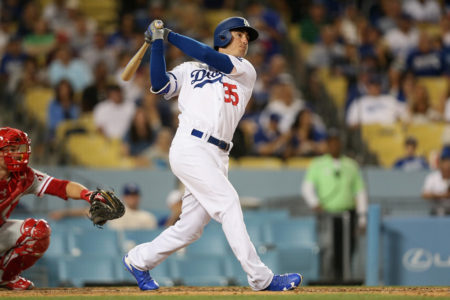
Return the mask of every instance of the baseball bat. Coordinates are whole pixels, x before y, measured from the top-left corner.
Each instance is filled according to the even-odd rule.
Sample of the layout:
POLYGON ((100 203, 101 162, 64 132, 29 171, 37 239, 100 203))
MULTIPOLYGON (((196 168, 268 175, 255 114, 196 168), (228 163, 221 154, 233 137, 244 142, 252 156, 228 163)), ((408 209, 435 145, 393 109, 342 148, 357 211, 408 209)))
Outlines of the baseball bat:
MULTIPOLYGON (((134 75, 140 64, 142 60, 142 59, 151 43, 144 42, 144 43, 141 47, 128 63, 121 75, 121 78, 125 81, 126 81, 130 80, 133 75, 134 75)), ((157 29, 162 29, 164 26, 163 22, 160 20, 155 20, 154 27, 157 29)))
POLYGON ((134 75, 140 64, 142 60, 142 59, 146 52, 150 44, 146 42, 143 43, 143 44, 133 57, 130 60, 123 71, 121 75, 122 80, 126 81, 130 80, 133 75, 134 75))

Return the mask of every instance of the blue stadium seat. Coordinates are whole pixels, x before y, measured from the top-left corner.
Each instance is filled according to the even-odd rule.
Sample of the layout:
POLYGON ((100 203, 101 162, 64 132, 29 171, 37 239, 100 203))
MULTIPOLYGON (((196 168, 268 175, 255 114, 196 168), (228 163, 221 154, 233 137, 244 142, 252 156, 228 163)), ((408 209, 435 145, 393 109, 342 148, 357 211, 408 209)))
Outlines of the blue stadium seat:
POLYGON ((118 280, 114 266, 113 257, 107 257, 103 255, 98 255, 96 256, 88 256, 64 258, 58 261, 58 266, 61 283, 68 284, 72 284, 77 287, 81 287, 87 284, 110 284, 118 280))
POLYGON ((304 278, 304 284, 308 284, 309 281, 319 280, 319 271, 320 265, 319 248, 312 246, 306 246, 304 247, 298 247, 287 249, 281 249, 277 250, 278 262, 278 271, 281 273, 301 273, 304 278))
POLYGON ((288 210, 280 209, 277 209, 273 210, 247 210, 243 211, 244 217, 245 222, 255 221, 260 221, 263 223, 281 220, 284 220, 289 219, 289 212, 288 210))
POLYGON ((127 252, 137 245, 144 243, 150 242, 160 234, 164 229, 158 229, 152 230, 145 229, 141 230, 129 230, 123 231, 123 237, 122 246, 121 248, 127 252))
POLYGON ((52 227, 57 227, 69 230, 73 230, 75 228, 83 230, 91 230, 96 229, 91 221, 86 217, 69 217, 56 221, 52 221, 50 220, 49 222, 52 227))
POLYGON ((44 255, 47 256, 55 257, 67 255, 69 253, 68 250, 67 232, 66 230, 62 230, 58 228, 53 227, 50 239, 50 243, 49 247, 45 253, 44 255))
MULTIPOLYGON (((173 271, 173 262, 171 257, 170 257, 164 261, 159 265, 150 271, 152 278, 156 280, 160 286, 174 286, 175 281, 172 275, 173 271)), ((116 271, 120 280, 126 283, 132 284, 136 284, 135 278, 125 268, 122 261, 122 257, 117 257, 119 258, 115 259, 116 271)))
POLYGON ((264 225, 266 226, 264 233, 266 242, 275 246, 278 248, 282 248, 301 247, 306 245, 315 246, 317 243, 317 238, 316 219, 313 217, 304 217, 279 221, 264 225))
POLYGON ((220 256, 210 256, 202 255, 200 256, 187 256, 180 258, 174 258, 174 273, 175 277, 188 286, 226 286, 230 283, 228 278, 225 264, 225 258, 220 256))
POLYGON ((213 225, 211 226, 206 226, 202 235, 198 240, 186 247, 186 251, 188 255, 225 255, 231 251, 221 227, 213 225))
POLYGON ((119 242, 117 234, 115 231, 106 229, 100 229, 94 228, 90 230, 84 230, 76 229, 69 232, 68 236, 68 240, 69 250, 73 256, 82 256, 85 254, 95 254, 102 253, 106 255, 116 255, 122 253, 122 251, 119 246, 119 242))

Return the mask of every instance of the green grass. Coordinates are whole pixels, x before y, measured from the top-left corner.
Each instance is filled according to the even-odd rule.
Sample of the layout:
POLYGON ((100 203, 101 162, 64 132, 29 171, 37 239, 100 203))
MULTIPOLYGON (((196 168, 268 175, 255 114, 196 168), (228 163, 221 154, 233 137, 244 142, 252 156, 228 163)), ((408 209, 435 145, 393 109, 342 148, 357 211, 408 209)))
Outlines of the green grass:
MULTIPOLYGON (((33 296, 32 299, 40 299, 62 300, 86 298, 90 300, 107 300, 111 299, 116 300, 125 300, 130 299, 134 300, 145 299, 154 299, 181 300, 194 300, 198 299, 203 300, 213 300, 217 299, 224 300, 232 299, 257 300, 266 299, 270 300, 281 299, 324 300, 380 300, 378 299, 385 300, 389 299, 398 300, 405 300, 440 299, 450 299, 450 297, 413 296, 393 295, 354 294, 348 294, 344 293, 340 294, 321 294, 316 295, 308 294, 295 294, 297 295, 281 294, 277 293, 276 295, 249 295, 221 296, 217 295, 211 296, 196 295, 184 296, 171 296, 159 295, 137 296, 93 296, 83 295, 82 297, 78 296, 58 296, 54 297, 48 296, 33 296)), ((24 296, 25 297, 1 297, 2 300, 19 300, 30 299, 32 298, 24 296)))

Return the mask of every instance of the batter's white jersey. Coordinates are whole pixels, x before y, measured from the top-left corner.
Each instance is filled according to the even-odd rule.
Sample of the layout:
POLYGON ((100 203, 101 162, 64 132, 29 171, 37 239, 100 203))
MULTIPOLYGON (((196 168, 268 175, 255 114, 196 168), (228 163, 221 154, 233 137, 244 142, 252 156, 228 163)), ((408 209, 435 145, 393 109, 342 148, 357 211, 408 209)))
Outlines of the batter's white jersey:
POLYGON ((229 55, 236 72, 232 74, 225 74, 214 69, 203 63, 193 62, 184 63, 169 72, 170 82, 163 89, 166 100, 178 95, 179 115, 179 126, 170 148, 169 158, 172 171, 185 186, 185 191, 180 219, 151 242, 139 245, 129 251, 128 258, 131 263, 142 270, 151 270, 174 252, 190 244, 200 237, 204 227, 212 218, 221 224, 227 241, 248 277, 249 284, 255 290, 261 290, 269 285, 273 277, 273 273, 260 259, 251 241, 246 229, 238 194, 228 179, 228 150, 223 149, 205 139, 203 133, 201 138, 197 135, 193 136, 193 129, 229 143, 249 101, 256 78, 256 71, 247 60, 229 55))
POLYGON ((195 128, 227 142, 231 141, 236 128, 245 111, 245 107, 249 102, 256 79, 256 71, 249 61, 243 58, 228 55, 236 70, 234 74, 227 74, 220 72, 204 63, 194 62, 186 62, 176 67, 170 72, 168 72, 170 80, 170 87, 165 96, 166 100, 178 95, 178 103, 180 112, 179 119, 179 126, 185 128, 195 128))

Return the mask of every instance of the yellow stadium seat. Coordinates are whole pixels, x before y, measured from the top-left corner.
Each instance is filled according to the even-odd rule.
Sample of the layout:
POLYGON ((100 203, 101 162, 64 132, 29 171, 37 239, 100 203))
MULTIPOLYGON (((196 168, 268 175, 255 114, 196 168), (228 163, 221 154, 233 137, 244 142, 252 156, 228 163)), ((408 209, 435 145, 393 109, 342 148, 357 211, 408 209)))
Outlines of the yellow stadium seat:
POLYGON ((290 158, 286 161, 286 165, 288 168, 303 169, 307 169, 309 166, 313 158, 307 157, 294 157, 290 158))
POLYGON ((441 99, 446 95, 447 91, 447 79, 444 77, 420 77, 418 81, 419 83, 424 85, 428 92, 430 100, 430 104, 433 108, 438 109, 440 106, 441 99))
POLYGON ((313 45, 310 44, 305 42, 300 42, 299 44, 298 42, 299 51, 300 55, 305 59, 307 59, 308 58, 310 54, 313 49, 313 45))
POLYGON ((441 123, 431 123, 429 124, 411 124, 407 127, 406 132, 406 136, 412 136, 416 138, 418 142, 418 147, 417 149, 419 153, 428 157, 431 151, 440 150, 442 146, 442 139, 444 132, 445 124, 441 123))
POLYGON ((338 109, 342 109, 345 105, 348 85, 348 83, 345 77, 341 76, 335 76, 337 77, 332 77, 323 82, 327 91, 329 96, 333 99, 333 101, 338 109))
POLYGON ((68 137, 66 145, 68 151, 73 159, 79 164, 87 167, 106 168, 120 168, 129 169, 135 167, 135 164, 133 159, 122 155, 121 150, 121 141, 117 140, 109 140, 98 134, 73 134, 68 137))
POLYGON ((94 122, 92 113, 83 113, 79 119, 73 120, 69 120, 61 122, 58 126, 56 132, 56 138, 58 142, 63 142, 69 131, 77 131, 87 133, 96 133, 96 127, 94 122))
POLYGON ((272 157, 255 157, 247 156, 245 157, 241 157, 239 160, 239 166, 242 168, 265 169, 279 169, 283 167, 283 163, 281 159, 272 157))
POLYGON ((404 145, 405 135, 401 124, 388 125, 376 124, 370 125, 362 125, 362 135, 363 139, 367 144, 370 150, 377 155, 380 165, 387 168, 391 168, 395 160, 402 156, 404 152, 404 145))
POLYGON ((221 10, 210 10, 205 12, 204 17, 205 19, 207 24, 210 25, 211 31, 212 34, 214 29, 222 20, 223 20, 229 17, 236 16, 236 12, 235 12, 231 10, 223 9, 221 10))
POLYGON ((290 24, 288 28, 288 33, 290 41, 294 43, 300 43, 301 39, 300 38, 300 26, 297 24, 290 24))
POLYGON ((24 102, 25 109, 28 115, 37 120, 40 124, 45 125, 47 122, 47 118, 48 106, 54 96, 54 92, 53 89, 45 88, 34 88, 27 91, 25 95, 24 102))

